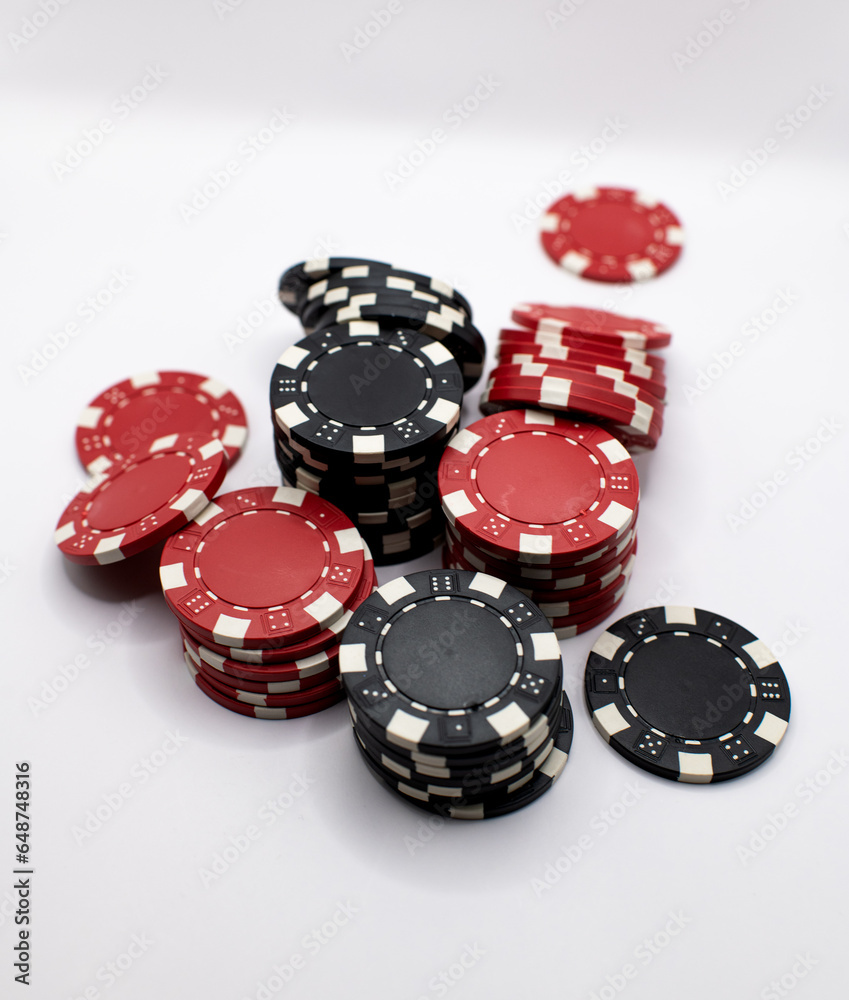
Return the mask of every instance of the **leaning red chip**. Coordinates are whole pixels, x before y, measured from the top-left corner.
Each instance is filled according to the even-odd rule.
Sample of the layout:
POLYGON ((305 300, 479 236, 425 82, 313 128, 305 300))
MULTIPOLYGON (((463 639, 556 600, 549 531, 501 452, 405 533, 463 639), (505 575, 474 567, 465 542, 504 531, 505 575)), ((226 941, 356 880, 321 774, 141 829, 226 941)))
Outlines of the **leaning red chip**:
POLYGON ((153 440, 172 434, 195 433, 221 440, 231 465, 240 454, 247 438, 247 422, 243 407, 236 395, 218 380, 199 374, 177 371, 153 371, 139 374, 114 385, 99 394, 79 416, 76 434, 76 446, 81 461, 90 472, 102 472, 119 458, 145 450, 153 440))
POLYGON ((622 324, 596 325, 589 323, 579 323, 567 318, 570 308, 525 303, 518 306, 511 313, 512 320, 529 330, 548 335, 553 339, 559 334, 582 338, 587 345, 601 344, 646 351, 668 346, 671 341, 671 332, 665 327, 649 328, 642 326, 646 321, 629 320, 621 316, 622 324))
POLYGON ((639 349, 619 346, 615 344, 603 343, 584 334, 567 330, 551 333, 543 333, 525 328, 505 328, 500 331, 499 340, 500 350, 507 346, 514 348, 540 348, 555 352, 565 350, 572 352, 578 351, 590 356, 585 360, 595 360, 602 364, 607 358, 616 361, 638 362, 649 366, 659 373, 665 372, 665 360, 658 354, 639 349))
POLYGON ((583 277, 606 282, 628 282, 648 279, 666 270, 678 259, 684 240, 683 229, 677 216, 665 205, 646 193, 622 188, 600 187, 576 191, 555 202, 543 217, 541 238, 544 249, 553 261, 568 270, 583 277))
POLYGON ((490 380, 494 382, 507 381, 517 377, 550 377, 567 379, 578 385, 603 389, 644 401, 655 408, 660 408, 664 405, 665 386, 632 376, 620 371, 589 366, 581 367, 576 363, 558 363, 525 362, 518 364, 500 363, 490 372, 490 380))
POLYGON ((317 634, 342 617, 360 586, 365 560, 362 537, 348 518, 337 508, 317 495, 289 487, 263 487, 232 492, 216 498, 187 528, 171 537, 163 549, 159 576, 168 605, 179 620, 189 622, 193 631, 223 646, 260 649, 275 641, 295 643, 317 634))
POLYGON ((106 471, 94 474, 68 506, 60 518, 55 533, 56 544, 68 560, 89 565, 101 565, 123 560, 151 547, 202 512, 223 481, 229 464, 219 439, 174 434, 151 442, 143 451, 111 465, 106 471))

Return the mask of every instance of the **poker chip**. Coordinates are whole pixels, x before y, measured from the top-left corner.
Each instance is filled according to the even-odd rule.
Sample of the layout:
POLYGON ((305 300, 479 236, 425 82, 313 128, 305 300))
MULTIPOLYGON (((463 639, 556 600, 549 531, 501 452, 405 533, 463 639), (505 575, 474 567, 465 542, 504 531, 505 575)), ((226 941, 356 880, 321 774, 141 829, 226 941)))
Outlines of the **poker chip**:
POLYGON ((571 708, 564 690, 558 724, 557 736, 550 751, 533 770, 509 784, 505 790, 498 790, 478 796, 468 796, 455 800, 423 791, 408 781, 399 781, 387 775, 386 771, 378 767, 369 756, 360 751, 370 771, 385 787, 398 794, 409 803, 430 812, 437 813, 445 818, 464 820, 479 820, 507 815, 525 807, 540 798, 564 772, 571 746, 573 728, 571 708))
POLYGON ((662 777, 689 783, 709 783, 735 778, 763 764, 781 742, 790 718, 790 691, 783 670, 766 644, 740 625, 714 613, 693 607, 652 607, 618 620, 597 639, 588 658, 585 676, 586 700, 597 730, 615 750, 636 766, 662 777))
MULTIPOLYGON (((453 354, 445 344, 383 316, 373 321, 353 321, 322 328, 287 349, 279 359, 272 377, 270 394, 276 458, 285 482, 330 501, 347 515, 369 545, 378 563, 383 565, 419 558, 443 543, 443 516, 436 483, 436 471, 445 446, 457 431, 465 382, 453 354)), ((413 279, 392 277, 396 283, 413 279)))
POLYGON ((501 339, 496 357, 499 363, 520 364, 529 362, 544 363, 557 363, 589 367, 590 369, 609 368, 665 385, 665 377, 663 369, 644 360, 650 357, 646 352, 627 350, 617 352, 620 357, 599 356, 596 351, 565 347, 554 344, 518 344, 501 339))
POLYGON ((665 361, 659 354, 639 349, 622 347, 592 339, 585 334, 567 330, 556 332, 544 332, 523 328, 502 328, 499 335, 499 350, 540 352, 543 361, 549 353, 552 358, 563 357, 579 357, 583 360, 615 366, 634 362, 647 365, 657 374, 665 373, 665 361))
POLYGON ((632 337, 643 342, 626 345, 634 349, 651 350, 668 346, 671 342, 672 332, 665 326, 653 321, 629 317, 609 311, 570 306, 556 306, 538 303, 521 303, 512 310, 512 319, 523 327, 539 332, 555 334, 565 332, 584 334, 590 344, 597 340, 603 343, 606 338, 625 338, 632 337))
POLYGON ((332 462, 349 464, 382 462, 402 457, 416 457, 431 443, 446 437, 458 421, 463 390, 459 371, 451 353, 439 344, 408 330, 399 330, 384 338, 364 334, 361 327, 326 330, 321 338, 305 338, 286 350, 280 357, 271 380, 271 404, 277 426, 284 434, 332 462))
POLYGON ((216 497, 186 528, 168 538, 161 557, 160 579, 166 602, 178 620, 190 624, 192 632, 223 646, 262 649, 275 639, 292 645, 319 633, 342 616, 359 588, 365 561, 363 542, 355 527, 341 511, 315 495, 287 487, 262 487, 233 492, 216 497), (268 558, 274 552, 282 554, 277 560, 268 558))
POLYGON ((222 675, 206 671, 193 658, 193 664, 198 670, 198 674, 206 683, 220 694, 247 705, 270 708, 289 708, 311 703, 335 696, 342 690, 339 675, 328 677, 319 684, 288 693, 274 694, 259 693, 231 686, 221 679, 222 675))
POLYGON ((110 464, 102 471, 94 474, 61 515, 54 536, 56 544, 67 560, 88 565, 103 565, 123 560, 155 545, 201 512, 222 483, 227 470, 227 459, 221 440, 194 434, 173 434, 150 442, 144 450, 110 464))
POLYGON ((517 364, 501 363, 491 370, 489 384, 508 383, 517 378, 551 379, 564 379, 584 389, 601 389, 642 401, 657 411, 662 411, 664 403, 665 385, 631 377, 622 372, 604 374, 591 367, 584 368, 563 363, 542 363, 534 361, 517 364))
POLYGON ((313 327, 306 327, 307 332, 318 333, 325 329, 357 322, 376 323, 387 330, 396 327, 412 330, 442 343, 455 357, 462 371, 464 387, 467 391, 474 387, 482 374, 485 355, 485 343, 481 334, 460 310, 443 304, 436 308, 400 295, 390 296, 371 293, 367 295, 354 296, 347 305, 332 308, 315 319, 313 327))
POLYGON ((379 588, 357 610, 340 643, 340 669, 360 750, 374 776, 404 797, 433 806, 448 807, 457 818, 486 818, 523 807, 547 789, 565 764, 564 728, 571 730, 571 711, 561 708, 562 662, 554 631, 537 608, 509 585, 487 574, 458 571, 425 571, 397 578, 379 588))
POLYGON ((573 192, 552 204, 542 219, 541 243, 550 258, 565 269, 586 278, 609 282, 628 282, 647 279, 662 273, 678 259, 684 241, 682 225, 676 215, 665 205, 646 193, 623 188, 599 187, 573 192))
POLYGON ((232 712, 258 719, 273 720, 280 720, 298 718, 314 715, 331 707, 343 699, 344 693, 341 687, 334 694, 303 704, 286 707, 267 707, 248 704, 228 696, 212 685, 198 672, 191 658, 187 654, 184 659, 188 670, 198 688, 213 701, 232 712))
POLYGON ((155 371, 139 374, 109 387, 92 400, 79 417, 76 432, 76 448, 83 465, 92 473, 104 471, 123 458, 146 451, 154 441, 173 435, 191 433, 220 440, 231 464, 239 457, 247 439, 247 422, 243 406, 233 392, 217 380, 206 376, 181 371, 155 371))
POLYGON ((565 360, 553 359, 530 353, 514 353, 502 350, 499 354, 498 363, 492 374, 514 374, 523 366, 531 365, 546 369, 546 373, 557 374, 562 372, 566 378, 572 376, 579 380, 586 375, 596 376, 607 381, 600 383, 591 380, 593 384, 607 385, 611 382, 621 382, 635 387, 650 395, 658 402, 665 402, 666 394, 666 382, 663 376, 658 378, 654 370, 644 365, 630 364, 626 367, 618 368, 605 364, 575 360, 565 360))
POLYGON ((647 448, 655 447, 662 432, 662 417, 655 407, 640 400, 628 401, 626 396, 611 392, 586 388, 569 380, 555 379, 527 379, 496 382, 485 390, 479 403, 482 414, 490 415, 517 408, 537 408, 573 416, 577 419, 602 424, 624 445, 637 441, 647 448))
POLYGON ((465 389, 471 389, 482 374, 486 342, 472 323, 472 309, 467 299, 448 282, 382 262, 359 258, 328 258, 302 262, 289 268, 280 279, 279 294, 282 303, 299 317, 307 332, 318 331, 330 326, 368 320, 390 327, 399 326, 418 331, 441 342, 454 354, 463 374, 465 389))

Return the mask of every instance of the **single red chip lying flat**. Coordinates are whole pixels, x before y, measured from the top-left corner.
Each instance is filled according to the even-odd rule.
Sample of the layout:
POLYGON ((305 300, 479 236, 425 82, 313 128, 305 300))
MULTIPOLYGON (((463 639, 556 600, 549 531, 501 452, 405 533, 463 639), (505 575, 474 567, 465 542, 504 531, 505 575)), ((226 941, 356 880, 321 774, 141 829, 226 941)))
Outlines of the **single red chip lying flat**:
POLYGON ((216 498, 186 529, 172 536, 165 545, 160 564, 160 578, 166 601, 177 618, 190 624, 193 632, 223 646, 260 649, 274 641, 297 643, 324 630, 343 615, 360 587, 365 561, 363 541, 353 524, 338 508, 314 494, 288 487, 262 487, 228 493, 216 498))
POLYGON ((202 512, 223 481, 227 470, 227 459, 221 441, 196 435, 173 435, 153 441, 144 451, 111 465, 105 472, 95 474, 71 502, 59 520, 54 541, 70 561, 92 565, 112 563, 132 556, 154 545, 202 512))
POLYGON ((139 374, 109 387, 97 396, 78 418, 76 445, 80 460, 90 472, 104 471, 116 460, 146 449, 152 441, 170 434, 195 432, 221 441, 231 465, 239 455, 247 438, 246 415, 238 398, 224 384, 206 376, 180 371, 153 371, 139 374))
POLYGON ((628 189, 600 187, 574 192, 555 202, 543 218, 541 238, 544 249, 554 262, 583 277, 607 282, 627 282, 651 278, 669 268, 679 257, 684 238, 680 221, 668 207, 645 193, 628 189))

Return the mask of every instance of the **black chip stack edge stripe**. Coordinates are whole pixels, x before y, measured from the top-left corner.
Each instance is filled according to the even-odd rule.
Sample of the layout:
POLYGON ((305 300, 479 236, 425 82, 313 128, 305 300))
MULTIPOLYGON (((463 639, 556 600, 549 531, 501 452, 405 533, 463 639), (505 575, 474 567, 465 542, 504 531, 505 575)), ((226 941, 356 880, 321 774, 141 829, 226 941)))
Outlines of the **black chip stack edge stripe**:
POLYGON ((428 570, 400 577, 381 586, 357 609, 342 638, 339 661, 359 752, 377 780, 412 805, 454 819, 483 819, 512 813, 545 794, 564 769, 572 741, 572 712, 563 684, 562 661, 557 637, 542 612, 516 589, 488 574, 449 570, 428 570))
POLYGON ((285 271, 280 281, 280 301, 302 319, 308 334, 281 354, 272 376, 270 397, 277 461, 285 482, 324 497, 347 514, 367 542, 378 565, 408 560, 430 553, 444 541, 444 522, 437 485, 437 471, 444 449, 458 429, 464 390, 475 384, 482 370, 485 352, 484 340, 472 324, 469 301, 445 282, 379 262, 350 258, 303 262, 285 271))

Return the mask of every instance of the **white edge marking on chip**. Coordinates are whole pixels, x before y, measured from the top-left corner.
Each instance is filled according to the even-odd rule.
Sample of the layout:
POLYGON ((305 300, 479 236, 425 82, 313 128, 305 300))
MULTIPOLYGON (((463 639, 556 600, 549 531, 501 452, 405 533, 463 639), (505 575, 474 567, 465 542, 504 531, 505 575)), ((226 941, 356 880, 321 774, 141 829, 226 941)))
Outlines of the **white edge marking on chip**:
POLYGON ((527 728, 531 721, 529 717, 519 705, 514 702, 487 716, 487 720, 497 734, 503 739, 511 739, 527 728))
POLYGON ((555 420, 555 413, 542 411, 534 409, 523 410, 523 417, 525 424, 553 425, 555 420))
POLYGON ((481 437, 467 429, 461 429, 453 439, 448 446, 448 450, 455 450, 463 454, 467 454, 475 445, 481 441, 481 437))
POLYGON ((100 565, 110 564, 125 559, 125 555, 120 550, 120 545, 125 537, 124 532, 119 535, 113 535, 102 540, 98 544, 95 548, 93 553, 100 565))
POLYGON ((695 608, 682 606, 666 606, 664 609, 665 619, 667 623, 683 623, 691 625, 696 625, 696 613, 695 608))
POLYGON ((346 286, 341 286, 341 287, 327 291, 323 298, 324 305, 333 305, 347 301, 350 289, 346 286))
POLYGON ((211 500, 205 507, 194 516, 193 522, 201 526, 208 522, 212 518, 217 516, 222 513, 222 508, 211 500))
POLYGON ((194 513, 199 513, 202 505, 205 505, 207 498, 203 492, 195 489, 186 489, 182 494, 178 496, 170 506, 172 510, 184 512, 190 521, 193 517, 194 513))
POLYGON ((689 783, 710 783, 714 775, 711 755, 707 753, 690 753, 679 751, 678 755, 679 761, 679 781, 689 783))
POLYGON ((168 435, 155 439, 148 448, 148 453, 151 454, 167 449, 173 446, 177 440, 178 434, 174 434, 168 435))
POLYGON ((454 360, 454 357, 442 343, 438 341, 432 341, 421 348, 421 353, 423 353, 436 365, 441 365, 454 360))
POLYGON ((476 508, 463 489, 447 495, 443 496, 443 504, 447 511, 452 521, 460 518, 476 511, 476 508))
POLYGON ((440 311, 428 310, 426 317, 426 323, 431 326, 446 332, 451 332, 455 324, 453 319, 449 316, 440 311))
POLYGON ((198 450, 205 462, 217 454, 223 453, 224 449, 223 443, 219 438, 215 438, 200 446, 198 450))
POLYGON ((585 185, 587 186, 581 186, 572 191, 571 194, 572 198, 577 201, 595 200, 599 195, 599 190, 597 186, 585 185))
POLYGON ((532 633, 531 637, 534 650, 534 655, 535 661, 558 660, 561 658, 561 651, 556 635, 552 632, 545 632, 543 633, 532 633))
POLYGON ((161 565, 159 571, 161 584, 163 591, 166 591, 187 586, 183 565, 180 562, 171 564, 161 565))
POLYGON ((377 592, 387 604, 392 605, 401 600, 415 593, 415 589, 407 581, 404 577, 398 577, 377 588, 377 592))
POLYGON ((638 281, 646 280, 655 276, 657 272, 657 270, 653 262, 646 258, 626 264, 626 269, 633 279, 633 280, 638 281))
POLYGON ((658 198, 644 191, 636 190, 633 195, 633 201, 636 203, 648 208, 655 208, 658 204, 658 198))
POLYGON ((538 534, 540 535, 520 533, 519 538, 519 549, 523 554, 532 555, 551 555, 553 550, 553 537, 550 535, 538 534))
POLYGON ((554 747, 541 765, 538 770, 553 780, 555 780, 562 773, 568 759, 568 755, 556 747, 554 747))
POLYGON ((225 427, 221 440, 223 445, 238 449, 242 449, 247 437, 247 428, 243 425, 230 424, 225 427))
POLYGON ((615 734, 630 728, 630 724, 621 713, 615 703, 611 702, 593 712, 593 719, 596 727, 608 742, 615 734))
POLYGON ((308 605, 304 607, 304 611, 312 617, 323 626, 323 623, 331 620, 339 616, 344 610, 344 606, 334 597, 330 593, 326 593, 308 605))
POLYGON ((671 225, 666 228, 666 242, 672 246, 682 246, 685 240, 683 227, 671 225))
POLYGON ((184 645, 184 653, 189 656, 196 665, 200 666, 201 662, 201 658, 188 644, 184 639, 183 647, 184 645))
POLYGON ((603 453, 610 463, 617 464, 620 462, 631 460, 630 454, 621 442, 616 439, 611 437, 597 446, 603 453))
POLYGON ((496 599, 500 597, 506 585, 504 581, 485 573, 476 573, 469 584, 470 589, 486 594, 496 599))
POLYGON ((210 395, 216 399, 220 399, 230 391, 222 382, 214 378, 210 377, 200 384, 200 390, 210 395))
POLYGON ((341 644, 339 650, 339 665, 340 673, 346 674, 363 673, 367 671, 366 650, 365 644, 352 644, 341 644))
POLYGON ((199 672, 197 667, 188 653, 184 653, 184 661, 186 665, 191 676, 194 678, 199 672))
POLYGON ((275 415, 281 427, 286 428, 294 428, 305 422, 309 419, 295 402, 291 402, 275 410, 275 415))
POLYGON ((523 363, 520 367, 520 376, 537 377, 541 377, 545 375, 549 366, 545 364, 536 362, 529 363, 523 363))
POLYGON ((352 435, 352 449, 356 456, 384 456, 385 441, 384 435, 380 434, 372 435, 352 435))
POLYGON ((785 733, 789 723, 769 712, 766 712, 761 722, 755 731, 755 735, 776 746, 780 743, 785 733))
POLYGON ((75 530, 73 521, 69 521, 62 525, 61 525, 55 530, 54 535, 55 543, 58 545, 75 535, 75 530))
POLYGON ((443 398, 438 398, 427 413, 427 417, 437 422, 442 426, 448 426, 454 421, 458 414, 460 409, 458 404, 443 398))
POLYGON ((320 271, 325 271, 329 270, 329 258, 314 258, 304 262, 303 269, 305 273, 314 273, 320 271))
POLYGON ((307 495, 306 491, 293 487, 281 486, 276 488, 271 502, 297 507, 301 507, 307 495))
POLYGON ((539 395, 539 399, 541 403, 561 403, 565 405, 569 403, 572 384, 571 380, 563 378, 550 376, 543 376, 541 380, 541 387, 539 395))
POLYGON ((277 361, 278 365, 294 370, 300 366, 305 358, 309 356, 309 351, 299 347, 296 345, 292 345, 281 354, 277 361))
POLYGON ((203 648, 203 651, 199 653, 199 658, 210 667, 222 673, 227 673, 223 668, 223 664, 225 657, 210 650, 203 648))
POLYGON ((77 426, 92 429, 96 427, 99 422, 104 411, 102 407, 87 407, 80 414, 77 421, 77 426))
POLYGON ((407 797, 413 799, 423 801, 429 801, 428 793, 408 785, 403 782, 399 782, 398 785, 399 791, 407 797))
POLYGON ((393 741, 411 745, 418 745, 429 726, 429 722, 405 712, 401 709, 397 709, 390 720, 386 728, 387 737, 393 741))
POLYGON ((350 298, 350 304, 353 309, 357 310, 361 307, 366 306, 372 306, 376 304, 377 296, 375 292, 352 295, 350 298))
POLYGON ((585 271, 591 262, 590 258, 575 251, 571 250, 560 258, 559 262, 562 267, 574 273, 581 274, 585 271))
POLYGON ((449 283, 437 278, 431 278, 429 287, 434 291, 442 295, 447 298, 453 298, 455 293, 454 287, 449 283))
POLYGON ((544 232, 557 233, 560 226, 560 217, 553 213, 547 213, 542 218, 540 225, 541 230, 544 232))
POLYGON ((342 553, 357 552, 363 550, 363 542, 359 533, 356 528, 352 526, 351 528, 343 529, 334 532, 335 537, 342 553))
POLYGON ((363 337, 378 337, 380 334, 380 325, 377 321, 360 319, 352 321, 349 325, 349 334, 352 339, 363 337))
POLYGON ((346 280, 350 278, 365 278, 369 277, 370 270, 369 265, 364 264, 362 265, 352 265, 342 269, 341 274, 342 279, 346 280))
POLYGON ((148 371, 136 375, 130 378, 131 385, 135 388, 142 388, 160 384, 161 380, 158 372, 154 371, 148 371))
POLYGON ((634 415, 630 423, 631 427, 640 431, 641 433, 648 434, 651 428, 652 418, 654 414, 654 408, 650 405, 641 400, 634 399, 634 415))
POLYGON ((776 663, 777 659, 766 643, 759 639, 755 639, 750 643, 743 645, 742 649, 751 657, 759 668, 763 669, 776 663))
POLYGON ((323 295, 327 291, 328 281, 326 278, 314 283, 309 288, 307 294, 307 300, 311 301, 323 295))
POLYGON ((237 618, 221 614, 216 621, 212 631, 216 641, 223 645, 227 645, 229 639, 243 639, 249 627, 250 621, 246 619, 237 618))
POLYGON ((476 805, 454 806, 448 806, 448 814, 453 818, 468 820, 480 820, 484 819, 484 808, 483 804, 474 804, 476 805))
POLYGON ((607 508, 599 517, 599 521, 617 530, 621 530, 629 521, 633 515, 633 509, 623 505, 615 501, 611 501, 607 508))

